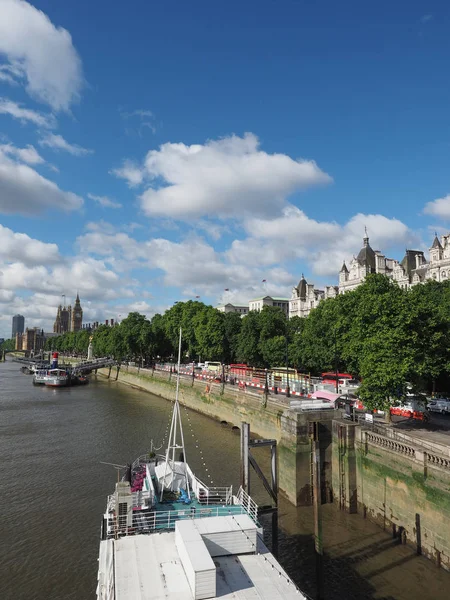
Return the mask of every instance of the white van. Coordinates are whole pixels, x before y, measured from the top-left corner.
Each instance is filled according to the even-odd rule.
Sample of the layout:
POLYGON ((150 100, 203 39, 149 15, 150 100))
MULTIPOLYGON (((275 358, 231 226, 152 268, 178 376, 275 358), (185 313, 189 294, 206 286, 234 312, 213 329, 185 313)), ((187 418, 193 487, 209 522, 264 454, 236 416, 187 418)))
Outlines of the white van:
POLYGON ((431 412, 438 412, 442 414, 449 414, 450 412, 450 400, 448 399, 432 399, 428 404, 428 410, 431 412))

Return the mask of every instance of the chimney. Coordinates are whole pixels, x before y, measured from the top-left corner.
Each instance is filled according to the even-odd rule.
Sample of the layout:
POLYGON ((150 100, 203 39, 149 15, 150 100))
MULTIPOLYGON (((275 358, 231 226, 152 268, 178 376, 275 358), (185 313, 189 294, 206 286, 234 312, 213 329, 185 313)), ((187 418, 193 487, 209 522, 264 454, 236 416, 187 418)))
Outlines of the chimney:
POLYGON ((106 326, 108 326, 109 322, 107 319, 105 322, 106 326))
POLYGON ((422 257, 420 253, 417 253, 415 257, 416 261, 416 269, 420 267, 422 263, 422 257))
POLYGON ((114 325, 114 319, 111 319, 111 327, 115 326, 114 325))

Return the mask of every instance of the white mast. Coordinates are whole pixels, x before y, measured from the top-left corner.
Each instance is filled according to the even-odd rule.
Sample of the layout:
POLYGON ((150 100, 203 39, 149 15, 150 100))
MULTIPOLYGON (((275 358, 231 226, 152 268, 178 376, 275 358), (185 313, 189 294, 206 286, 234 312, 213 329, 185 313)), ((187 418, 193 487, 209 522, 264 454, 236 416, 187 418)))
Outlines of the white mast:
POLYGON ((178 360, 176 386, 176 394, 170 430, 168 445, 166 452, 166 456, 164 476, 162 482, 160 500, 162 501, 164 492, 167 469, 170 459, 170 451, 172 451, 172 456, 171 460, 172 478, 170 486, 171 491, 173 491, 175 468, 175 453, 177 449, 181 449, 183 454, 184 464, 184 470, 186 485, 186 489, 189 499, 190 495, 189 484, 187 470, 186 455, 184 443, 184 438, 181 419, 181 414, 179 402, 179 381, 180 375, 181 349, 182 331, 180 327, 178 354, 178 360), (177 424, 179 428, 181 440, 181 444, 177 444, 177 424))

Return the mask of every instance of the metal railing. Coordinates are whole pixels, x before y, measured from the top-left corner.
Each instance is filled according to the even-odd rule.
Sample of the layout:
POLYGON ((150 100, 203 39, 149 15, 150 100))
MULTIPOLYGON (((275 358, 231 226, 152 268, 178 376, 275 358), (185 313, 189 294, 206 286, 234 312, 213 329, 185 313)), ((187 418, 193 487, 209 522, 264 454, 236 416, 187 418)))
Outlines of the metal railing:
POLYGON ((245 507, 245 511, 255 523, 258 523, 258 505, 254 501, 241 486, 239 489, 236 497, 239 505, 245 507))
POLYGON ((248 514, 255 522, 255 514, 257 514, 257 507, 252 501, 246 505, 237 504, 233 505, 202 505, 200 506, 188 505, 183 509, 167 511, 152 510, 140 511, 134 511, 132 518, 132 525, 128 527, 126 515, 119 515, 111 514, 108 519, 107 538, 149 533, 160 531, 174 530, 176 521, 191 519, 233 515, 248 514))

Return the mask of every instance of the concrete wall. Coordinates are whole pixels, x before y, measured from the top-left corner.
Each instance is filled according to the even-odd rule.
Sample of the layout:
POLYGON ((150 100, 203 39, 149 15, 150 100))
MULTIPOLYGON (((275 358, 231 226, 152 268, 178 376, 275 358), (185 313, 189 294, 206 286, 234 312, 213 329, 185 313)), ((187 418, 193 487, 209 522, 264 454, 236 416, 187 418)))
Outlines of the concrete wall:
MULTIPOLYGON (((283 396, 270 396, 267 400, 262 393, 242 391, 237 387, 225 386, 224 390, 221 384, 210 384, 203 381, 192 381, 180 379, 180 401, 192 409, 216 419, 240 427, 242 421, 248 422, 253 433, 264 438, 278 440, 279 476, 279 487, 294 505, 311 504, 311 444, 309 434, 309 422, 321 420, 322 424, 322 473, 324 497, 328 498, 331 494, 331 422, 335 411, 326 414, 314 412, 303 413, 290 410, 288 402, 283 396)), ((118 374, 118 381, 141 389, 170 400, 175 398, 175 376, 170 377, 168 373, 134 368, 130 367, 122 367, 118 374)), ((100 374, 116 379, 117 372, 115 368, 98 370, 100 374)))
POLYGON ((414 438, 397 440, 365 430, 353 424, 334 421, 333 426, 333 488, 336 502, 343 508, 351 512, 357 511, 377 522, 385 529, 391 529, 394 536, 414 546, 419 554, 423 554, 450 571, 450 458, 442 453, 440 448, 432 449, 429 441, 427 449, 418 447, 414 438))

